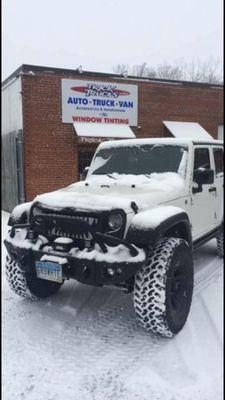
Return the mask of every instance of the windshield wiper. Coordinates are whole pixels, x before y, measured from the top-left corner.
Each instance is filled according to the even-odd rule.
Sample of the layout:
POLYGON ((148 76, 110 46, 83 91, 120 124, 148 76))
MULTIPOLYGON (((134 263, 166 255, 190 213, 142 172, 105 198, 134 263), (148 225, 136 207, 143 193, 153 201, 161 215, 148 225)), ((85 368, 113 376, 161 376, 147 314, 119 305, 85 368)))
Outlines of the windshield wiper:
POLYGON ((109 174, 105 174, 112 179, 116 180, 116 178, 109 174))
POLYGON ((144 173, 145 176, 151 179, 151 175, 145 174, 144 173))

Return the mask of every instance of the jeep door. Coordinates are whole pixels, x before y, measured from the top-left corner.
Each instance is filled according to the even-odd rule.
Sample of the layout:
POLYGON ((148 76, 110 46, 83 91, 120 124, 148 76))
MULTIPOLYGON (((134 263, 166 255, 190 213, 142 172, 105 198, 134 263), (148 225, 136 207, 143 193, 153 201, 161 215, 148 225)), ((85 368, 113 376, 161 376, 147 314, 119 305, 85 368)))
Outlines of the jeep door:
MULTIPOLYGON (((193 240, 195 240, 203 235, 208 233, 215 228, 216 224, 216 208, 217 204, 216 191, 214 183, 211 183, 199 185, 194 181, 194 171, 199 170, 209 170, 214 168, 214 164, 212 156, 212 152, 210 149, 211 146, 196 145, 194 148, 194 154, 193 173, 192 177, 191 200, 191 216, 192 230, 193 240)), ((214 179, 215 182, 215 176, 214 179)))

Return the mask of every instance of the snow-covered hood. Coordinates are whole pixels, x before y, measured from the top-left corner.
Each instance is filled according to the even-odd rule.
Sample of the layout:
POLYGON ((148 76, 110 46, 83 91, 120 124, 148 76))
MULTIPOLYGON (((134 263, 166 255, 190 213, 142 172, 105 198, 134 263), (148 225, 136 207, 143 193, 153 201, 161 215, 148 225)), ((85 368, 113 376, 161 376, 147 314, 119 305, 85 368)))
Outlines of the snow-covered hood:
POLYGON ((34 200, 40 202, 45 205, 53 208, 64 207, 72 207, 81 210, 94 210, 98 211, 110 210, 118 208, 122 209, 127 212, 132 212, 131 202, 135 202, 139 209, 143 210, 174 199, 183 195, 185 190, 184 181, 178 174, 170 172, 159 174, 151 174, 151 177, 143 176, 119 175, 115 174, 108 176, 92 176, 84 181, 73 184, 63 189, 37 196, 34 200))

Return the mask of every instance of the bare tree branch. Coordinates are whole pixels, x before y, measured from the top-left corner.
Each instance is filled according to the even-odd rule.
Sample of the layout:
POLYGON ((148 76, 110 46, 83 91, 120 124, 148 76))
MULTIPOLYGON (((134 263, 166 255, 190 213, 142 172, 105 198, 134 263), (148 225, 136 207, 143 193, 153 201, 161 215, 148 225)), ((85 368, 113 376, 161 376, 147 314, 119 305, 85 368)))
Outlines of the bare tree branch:
POLYGON ((175 66, 165 63, 157 66, 157 77, 164 79, 179 80, 181 80, 183 77, 183 72, 179 66, 175 66))
POLYGON ((188 63, 181 59, 174 64, 170 64, 166 62, 155 67, 151 65, 149 67, 146 62, 136 65, 130 66, 123 64, 119 64, 113 68, 114 72, 122 75, 127 74, 139 77, 144 77, 165 79, 176 80, 185 80, 195 82, 200 82, 216 84, 223 84, 223 77, 221 65, 219 59, 216 59, 211 56, 208 60, 202 61, 198 59, 192 61, 188 63))
POLYGON ((117 65, 113 67, 113 72, 118 73, 116 74, 125 75, 123 74, 128 73, 128 69, 129 69, 128 65, 124 64, 117 64, 117 65))

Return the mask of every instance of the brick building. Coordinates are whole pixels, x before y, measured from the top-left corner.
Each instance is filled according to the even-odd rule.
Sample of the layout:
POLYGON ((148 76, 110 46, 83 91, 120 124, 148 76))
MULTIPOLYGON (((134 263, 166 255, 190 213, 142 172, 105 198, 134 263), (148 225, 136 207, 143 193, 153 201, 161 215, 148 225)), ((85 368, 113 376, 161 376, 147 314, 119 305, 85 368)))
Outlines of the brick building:
POLYGON ((22 65, 2 83, 2 113, 3 117, 2 132, 2 203, 4 210, 10 210, 18 203, 32 200, 37 194, 54 190, 72 183, 80 179, 80 175, 84 167, 88 165, 99 142, 109 138, 128 137, 124 127, 130 126, 133 135, 139 138, 167 136, 171 136, 163 121, 197 122, 215 138, 223 138, 223 86, 219 85, 132 77, 126 77, 119 75, 27 65, 22 65), (112 99, 109 92, 99 92, 91 107, 88 108, 88 100, 82 100, 87 93, 85 84, 89 81, 108 85, 112 88, 118 86, 116 96, 129 93, 120 88, 130 89, 133 94, 129 101, 120 101, 109 100, 105 103, 97 99, 112 99), (78 124, 74 124, 76 117, 75 104, 80 99, 78 124), (66 91, 66 85, 72 89, 77 97, 68 97, 66 91), (97 122, 102 121, 100 131, 106 129, 104 134, 96 132, 97 122), (100 108, 104 103, 105 107, 99 118, 100 108), (83 128, 83 135, 75 126, 83 128), (115 111, 124 118, 115 117, 115 111), (91 134, 93 127, 95 134, 91 134), (75 85, 70 86, 73 80, 75 85))

